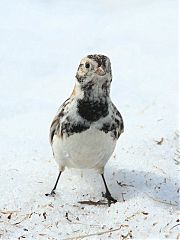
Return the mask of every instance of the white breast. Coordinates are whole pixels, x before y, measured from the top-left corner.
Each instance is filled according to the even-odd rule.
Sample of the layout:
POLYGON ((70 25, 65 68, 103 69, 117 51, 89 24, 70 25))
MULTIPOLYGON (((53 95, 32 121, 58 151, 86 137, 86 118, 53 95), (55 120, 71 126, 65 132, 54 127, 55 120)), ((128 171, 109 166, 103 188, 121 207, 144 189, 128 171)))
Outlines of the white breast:
POLYGON ((80 133, 76 133, 68 137, 61 138, 55 135, 53 141, 52 147, 53 147, 54 156, 59 166, 60 170, 64 170, 64 167, 75 168, 81 168, 79 169, 88 168, 93 168, 97 170, 102 173, 105 165, 111 156, 114 150, 116 143, 116 141, 111 137, 109 133, 107 134, 101 131, 100 131, 93 127, 87 130, 80 133))

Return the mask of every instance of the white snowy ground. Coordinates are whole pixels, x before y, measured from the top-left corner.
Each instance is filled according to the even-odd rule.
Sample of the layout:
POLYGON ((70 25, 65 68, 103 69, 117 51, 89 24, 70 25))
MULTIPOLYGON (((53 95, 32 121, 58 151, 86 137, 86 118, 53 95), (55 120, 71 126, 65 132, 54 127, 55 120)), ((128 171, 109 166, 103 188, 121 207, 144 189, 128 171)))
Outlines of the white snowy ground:
POLYGON ((178 166, 180 155, 178 147, 178 103, 177 18, 177 0, 119 0, 103 1, 99 0, 87 1, 79 0, 75 1, 11 0, 0 0, 0 194, 0 238, 4 240, 9 239, 117 239, 179 239, 178 227, 180 223, 178 219, 178 166), (58 107, 71 93, 74 83, 74 78, 80 59, 90 53, 103 53, 109 56, 112 62, 113 78, 111 95, 114 102, 120 110, 123 116, 125 124, 125 132, 121 137, 114 153, 107 165, 105 175, 113 196, 119 201, 108 209, 107 205, 97 206, 78 203, 78 201, 90 200, 95 201, 102 200, 101 192, 105 190, 100 176, 93 172, 84 172, 82 177, 81 171, 67 170, 62 176, 55 198, 45 197, 45 193, 52 189, 58 173, 57 167, 53 159, 48 139, 49 126, 58 107))

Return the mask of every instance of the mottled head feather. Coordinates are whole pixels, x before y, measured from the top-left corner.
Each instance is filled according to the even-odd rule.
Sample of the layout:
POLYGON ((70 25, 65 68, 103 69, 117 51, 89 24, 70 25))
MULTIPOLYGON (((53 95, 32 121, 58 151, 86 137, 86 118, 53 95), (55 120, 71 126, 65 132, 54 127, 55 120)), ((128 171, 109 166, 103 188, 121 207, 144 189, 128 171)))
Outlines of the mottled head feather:
POLYGON ((95 54, 93 55, 88 55, 84 58, 81 61, 77 71, 76 77, 78 82, 84 86, 85 85, 90 82, 91 82, 94 84, 105 81, 111 82, 112 78, 111 67, 110 59, 107 56, 99 54, 95 54))

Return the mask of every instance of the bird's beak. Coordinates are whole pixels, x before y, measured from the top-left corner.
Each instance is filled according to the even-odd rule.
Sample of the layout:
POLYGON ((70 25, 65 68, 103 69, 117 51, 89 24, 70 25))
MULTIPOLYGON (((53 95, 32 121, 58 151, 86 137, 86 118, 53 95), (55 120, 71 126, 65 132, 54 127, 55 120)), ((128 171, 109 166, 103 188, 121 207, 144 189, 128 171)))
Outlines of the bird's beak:
POLYGON ((100 67, 99 66, 95 72, 97 75, 104 76, 106 73, 105 69, 101 66, 100 67))

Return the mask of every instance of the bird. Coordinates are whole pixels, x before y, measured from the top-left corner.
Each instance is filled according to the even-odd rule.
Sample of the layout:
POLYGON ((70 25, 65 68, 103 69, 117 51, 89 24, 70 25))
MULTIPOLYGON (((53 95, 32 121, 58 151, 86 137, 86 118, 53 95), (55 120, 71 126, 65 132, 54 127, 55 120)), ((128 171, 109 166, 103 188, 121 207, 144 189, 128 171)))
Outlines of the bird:
POLYGON ((110 88, 112 80, 111 62, 107 56, 100 54, 92 54, 86 56, 81 60, 75 76, 75 85, 71 95, 60 107, 51 124, 49 138, 53 154, 59 168, 58 176, 52 191, 45 196, 54 196, 62 172, 67 168, 92 169, 101 175, 105 188, 105 193, 103 193, 103 197, 107 199, 108 207, 113 203, 117 203, 116 199, 112 197, 107 185, 104 174, 104 168, 114 151, 117 141, 124 130, 124 123, 121 114, 111 100, 110 95, 110 88))

